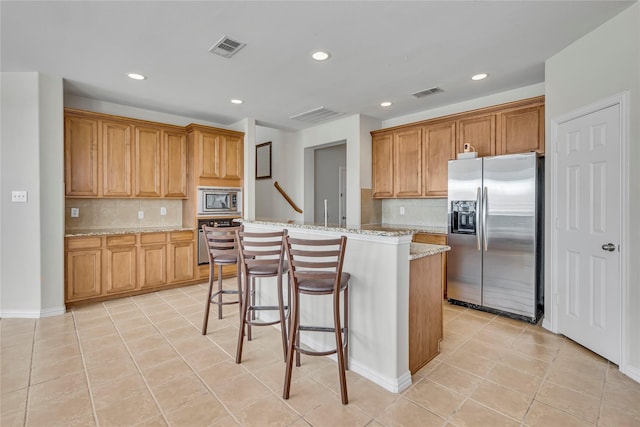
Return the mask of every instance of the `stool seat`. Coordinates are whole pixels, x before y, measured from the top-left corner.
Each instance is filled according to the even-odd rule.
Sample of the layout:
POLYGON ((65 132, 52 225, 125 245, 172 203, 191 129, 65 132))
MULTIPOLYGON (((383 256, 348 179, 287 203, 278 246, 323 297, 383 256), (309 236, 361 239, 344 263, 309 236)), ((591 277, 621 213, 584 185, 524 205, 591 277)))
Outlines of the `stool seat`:
MULTIPOLYGON (((299 292, 309 294, 330 294, 334 292, 335 273, 332 277, 326 278, 316 278, 300 279, 298 282, 298 288, 299 292)), ((351 277, 349 273, 343 272, 340 279, 340 291, 344 290, 347 287, 351 277)), ((307 277, 312 276, 310 273, 307 277)))
MULTIPOLYGON (((270 264, 258 264, 248 268, 248 274, 253 276, 262 277, 270 277, 275 276, 278 272, 278 265, 270 264)), ((282 269, 283 274, 288 273, 288 262, 283 260, 282 269)))

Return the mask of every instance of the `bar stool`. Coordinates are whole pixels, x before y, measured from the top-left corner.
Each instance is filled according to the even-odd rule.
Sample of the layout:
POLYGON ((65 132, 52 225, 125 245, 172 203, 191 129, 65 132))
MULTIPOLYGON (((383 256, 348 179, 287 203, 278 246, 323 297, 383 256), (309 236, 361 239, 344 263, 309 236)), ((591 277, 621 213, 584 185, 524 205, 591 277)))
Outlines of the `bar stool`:
POLYGON ((293 364, 294 351, 296 355, 296 366, 300 366, 300 354, 319 356, 323 356, 336 353, 337 357, 342 403, 348 404, 346 372, 348 368, 348 286, 351 274, 342 271, 346 242, 345 235, 337 239, 320 240, 291 238, 287 235, 285 247, 290 264, 290 278, 292 289, 292 297, 291 301, 292 309, 289 328, 287 359, 283 398, 289 399, 293 364), (300 325, 300 294, 315 295, 333 295, 333 327, 300 325), (335 336, 336 349, 325 351, 314 351, 300 347, 300 331, 323 332, 332 332, 335 336), (344 319, 344 327, 341 327, 340 300, 340 293, 343 293, 344 319))
POLYGON ((240 266, 238 262, 238 251, 236 241, 236 231, 241 229, 241 226, 231 227, 213 227, 202 225, 205 240, 207 245, 209 262, 209 286, 205 309, 202 331, 202 335, 206 335, 210 308, 211 303, 218 305, 218 319, 222 319, 222 305, 239 304, 242 294, 240 272, 240 266), (237 290, 222 288, 222 267, 225 265, 234 265, 235 263, 238 267, 237 278, 237 290), (218 268, 218 290, 213 294, 214 273, 216 264, 218 268), (225 294, 237 294, 239 299, 231 301, 224 301, 222 297, 225 294))
POLYGON ((288 264, 284 259, 284 236, 288 233, 284 230, 277 232, 249 232, 242 230, 237 230, 236 235, 239 250, 240 266, 244 280, 241 307, 239 331, 236 356, 236 363, 241 363, 245 331, 247 331, 247 339, 251 341, 251 327, 280 324, 283 352, 283 356, 286 360, 287 342, 287 332, 286 321, 289 315, 290 289, 287 282, 287 305, 285 305, 283 293, 282 275, 288 273, 288 264), (276 290, 278 305, 256 305, 255 294, 256 278, 268 278, 276 276, 276 290), (262 320, 256 319, 256 312, 278 310, 278 319, 273 321, 262 320))

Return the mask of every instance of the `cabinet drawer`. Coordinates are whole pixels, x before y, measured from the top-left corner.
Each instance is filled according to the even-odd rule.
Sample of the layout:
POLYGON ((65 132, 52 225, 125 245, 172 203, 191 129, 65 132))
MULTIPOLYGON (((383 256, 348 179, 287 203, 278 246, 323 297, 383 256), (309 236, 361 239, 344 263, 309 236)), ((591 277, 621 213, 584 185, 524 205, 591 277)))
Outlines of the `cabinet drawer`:
POLYGON ((144 233, 140 235, 140 243, 144 245, 145 244, 163 243, 166 242, 167 237, 167 233, 144 233))
POLYGON ((136 241, 136 235, 118 235, 116 236, 108 236, 106 240, 106 244, 108 247, 115 246, 130 246, 135 245, 136 241))
POLYGON ((67 238, 67 250, 77 250, 94 248, 98 248, 101 246, 102 238, 99 236, 94 236, 90 237, 81 237, 67 238))
POLYGON ((170 235, 170 241, 190 241, 194 239, 193 231, 188 230, 190 231, 181 231, 171 232, 170 235))
POLYGON ((417 243, 422 243, 442 245, 447 245, 447 235, 443 234, 416 233, 413 238, 413 241, 417 243))

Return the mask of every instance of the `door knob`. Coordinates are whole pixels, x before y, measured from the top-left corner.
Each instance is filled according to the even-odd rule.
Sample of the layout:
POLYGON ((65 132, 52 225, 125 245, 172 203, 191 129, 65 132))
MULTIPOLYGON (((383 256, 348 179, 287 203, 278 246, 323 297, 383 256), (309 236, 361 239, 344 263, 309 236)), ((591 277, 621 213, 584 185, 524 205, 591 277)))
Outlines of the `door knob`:
POLYGON ((612 252, 615 251, 615 245, 612 243, 606 243, 608 244, 603 244, 602 247, 603 250, 612 252))

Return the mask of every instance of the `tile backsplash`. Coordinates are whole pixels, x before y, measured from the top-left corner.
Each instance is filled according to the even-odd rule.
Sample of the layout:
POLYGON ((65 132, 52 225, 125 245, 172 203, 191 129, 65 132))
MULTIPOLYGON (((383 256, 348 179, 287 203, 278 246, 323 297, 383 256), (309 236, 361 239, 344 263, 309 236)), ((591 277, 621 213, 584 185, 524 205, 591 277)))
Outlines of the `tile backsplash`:
POLYGON ((447 227, 447 198, 441 199, 386 199, 382 200, 382 223, 386 224, 436 226, 447 227), (404 209, 404 214, 400 214, 403 207, 404 209))
POLYGON ((365 188, 361 188, 361 225, 376 224, 380 224, 382 221, 382 201, 379 199, 373 199, 372 194, 372 189, 365 188))
POLYGON ((65 224, 66 230, 148 227, 169 226, 182 226, 182 200, 162 199, 65 199, 65 224), (79 208, 79 217, 71 217, 71 208, 79 208), (138 211, 144 211, 144 219, 138 219, 138 211), (164 206, 167 215, 161 215, 161 210, 164 206))

